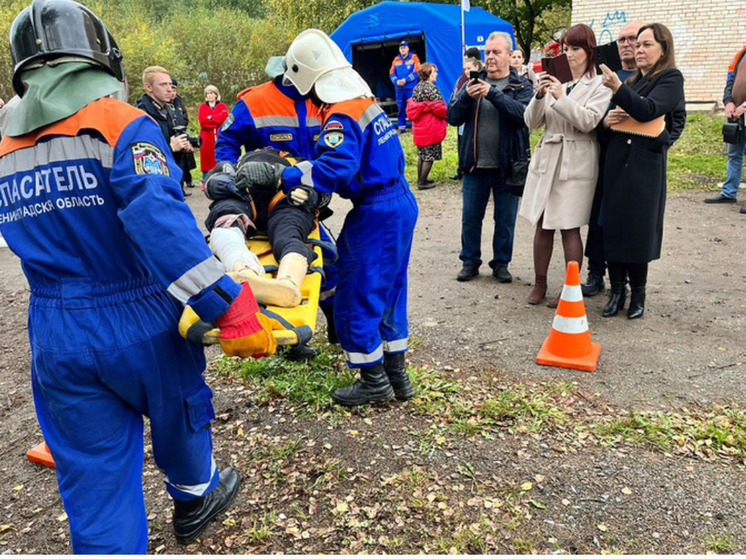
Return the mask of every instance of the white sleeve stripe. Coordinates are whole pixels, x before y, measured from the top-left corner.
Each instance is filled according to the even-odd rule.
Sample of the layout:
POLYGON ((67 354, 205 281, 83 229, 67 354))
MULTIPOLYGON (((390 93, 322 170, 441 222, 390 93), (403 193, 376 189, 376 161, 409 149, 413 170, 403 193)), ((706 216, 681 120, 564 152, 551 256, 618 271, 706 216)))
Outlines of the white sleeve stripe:
POLYGON ((168 292, 185 305, 189 298, 197 294, 220 279, 226 273, 225 266, 216 258, 212 256, 192 268, 171 284, 168 288, 168 292))

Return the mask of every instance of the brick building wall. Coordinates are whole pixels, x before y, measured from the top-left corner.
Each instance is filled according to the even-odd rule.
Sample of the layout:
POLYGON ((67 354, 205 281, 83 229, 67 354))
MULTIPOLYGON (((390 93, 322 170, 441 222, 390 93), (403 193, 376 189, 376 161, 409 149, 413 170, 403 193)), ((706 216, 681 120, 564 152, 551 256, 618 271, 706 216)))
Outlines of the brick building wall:
POLYGON ((716 102, 722 107, 722 94, 728 66, 737 52, 746 44, 746 1, 727 3, 722 0, 573 0, 572 23, 585 23, 594 30, 599 44, 604 44, 617 38, 622 27, 629 21, 660 22, 667 26, 673 34, 676 51, 676 64, 685 77, 685 90, 687 101, 716 102))

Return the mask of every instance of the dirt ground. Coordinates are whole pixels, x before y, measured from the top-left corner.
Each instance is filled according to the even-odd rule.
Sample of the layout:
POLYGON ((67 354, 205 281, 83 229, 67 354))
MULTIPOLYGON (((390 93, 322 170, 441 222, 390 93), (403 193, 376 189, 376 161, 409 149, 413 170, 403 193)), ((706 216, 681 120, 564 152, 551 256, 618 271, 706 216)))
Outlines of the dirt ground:
MULTIPOLYGON (((746 552, 746 475, 741 464, 672 457, 653 450, 594 446, 575 452, 552 452, 554 441, 507 433, 493 440, 456 439, 433 453, 409 452, 417 425, 406 404, 386 406, 350 418, 339 429, 313 417, 303 417, 281 402, 272 406, 257 402, 241 383, 210 372, 207 377, 215 392, 217 461, 245 467, 246 480, 228 521, 210 528, 201 542, 183 549, 174 542, 170 524, 170 508, 160 475, 147 454, 144 482, 151 530, 151 553, 398 553, 435 552, 442 518, 428 514, 427 501, 480 503, 491 486, 532 482, 533 506, 511 525, 504 517, 464 512, 467 522, 486 522, 479 544, 447 544, 441 550, 456 552, 665 553, 746 552), (390 493, 407 489, 382 480, 384 494, 363 490, 364 481, 390 479, 403 471, 423 473, 422 487, 450 487, 447 500, 425 490, 423 514, 409 516, 387 502, 390 493), (302 438, 294 473, 283 470, 271 485, 268 471, 255 472, 249 457, 268 436, 275 442, 302 438), (318 462, 343 464, 348 474, 334 489, 298 490, 297 477, 313 479, 320 473, 307 465, 318 462), (372 506, 343 524, 338 513, 360 501, 372 506), (409 521, 423 524, 419 529, 404 530, 409 521), (253 438, 241 439, 244 428, 253 438)), ((411 364, 438 367, 462 382, 483 386, 488 378, 500 384, 574 381, 585 400, 573 404, 581 414, 593 410, 673 410, 730 403, 744 404, 743 376, 746 372, 746 282, 743 244, 746 237, 746 219, 735 206, 704 206, 702 191, 669 195, 662 258, 650 266, 646 313, 642 320, 600 317, 605 294, 585 300, 593 340, 603 347, 597 371, 581 372, 536 366, 535 357, 550 328, 554 310, 525 304, 532 280, 531 227, 519 218, 516 230, 512 284, 497 284, 485 263, 478 278, 465 284, 454 281, 460 266, 460 184, 450 182, 417 194, 420 210, 410 269, 411 364)), ((30 384, 26 316, 28 290, 17 259, 6 249, 0 249, 0 304, 4 323, 0 372, 0 554, 69 553, 67 526, 53 471, 27 462, 23 454, 42 439, 34 413, 30 384)), ((558 242, 549 276, 550 294, 559 293, 565 276, 558 242)), ((197 191, 186 200, 202 224, 208 202, 197 191)), ((335 201, 336 214, 327 223, 338 233, 347 204, 335 201)), ((491 229, 487 218, 482 252, 489 261, 491 229)), ((450 505, 439 508, 447 518, 450 505)))

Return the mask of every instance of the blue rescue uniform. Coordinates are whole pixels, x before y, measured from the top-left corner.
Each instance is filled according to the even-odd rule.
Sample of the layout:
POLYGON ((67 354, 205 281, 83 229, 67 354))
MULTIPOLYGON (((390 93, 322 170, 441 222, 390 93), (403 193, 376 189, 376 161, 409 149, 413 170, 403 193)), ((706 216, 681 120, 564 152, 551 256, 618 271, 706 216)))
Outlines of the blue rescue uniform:
POLYGON ((382 361, 384 353, 400 353, 407 350, 408 331, 407 310, 407 272, 418 208, 414 197, 404 176, 404 156, 395 128, 380 107, 370 99, 355 99, 331 105, 322 110, 323 122, 321 136, 316 146, 316 158, 285 169, 283 173, 283 187, 286 193, 299 186, 312 187, 321 192, 335 193, 352 201, 353 209, 348 213, 337 243, 339 254, 335 312, 334 317, 338 336, 349 366, 355 368, 372 366, 382 361))
MULTIPOLYGON (((240 158, 242 147, 246 152, 269 147, 307 159, 315 158, 315 146, 320 134, 321 116, 318 109, 307 96, 301 95, 295 87, 282 85, 282 76, 272 81, 250 88, 239 94, 238 100, 220 131, 216 145, 216 161, 225 161, 236 164, 240 158)), ((334 254, 324 247, 323 252, 325 277, 322 289, 320 305, 326 311, 333 306, 338 270, 333 262, 334 254)), ((324 225, 319 224, 320 237, 323 242, 334 244, 324 225)))
POLYGON ((174 498, 187 501, 205 495, 217 485, 219 476, 212 454, 211 420, 214 416, 210 390, 201 376, 206 364, 202 347, 183 340, 176 329, 184 304, 188 302, 204 320, 213 320, 225 312, 240 290, 208 248, 181 193, 179 172, 157 124, 140 110, 105 97, 91 103, 69 118, 16 138, 5 136, 0 144, 0 231, 20 259, 31 290, 28 322, 32 356, 32 384, 38 419, 56 464, 60 491, 70 524, 74 552, 96 554, 146 552, 148 533, 142 486, 143 446, 143 415, 150 418, 154 460, 165 475, 167 490, 174 498))
POLYGON ((405 59, 401 54, 397 55, 394 60, 390 69, 390 78, 396 90, 396 94, 398 109, 398 127, 401 129, 406 127, 406 107, 408 101, 412 96, 414 88, 418 82, 418 72, 420 63, 417 55, 410 51, 405 59), (400 87, 397 82, 401 79, 405 79, 406 83, 400 87))

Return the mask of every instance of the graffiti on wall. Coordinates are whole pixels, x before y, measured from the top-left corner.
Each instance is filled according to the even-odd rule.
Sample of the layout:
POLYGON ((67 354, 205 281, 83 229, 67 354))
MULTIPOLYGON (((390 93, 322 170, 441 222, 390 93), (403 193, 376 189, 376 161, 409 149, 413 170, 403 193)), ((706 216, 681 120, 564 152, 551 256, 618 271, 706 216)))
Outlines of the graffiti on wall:
POLYGON ((614 41, 615 33, 614 27, 622 28, 627 22, 626 12, 623 10, 616 10, 614 11, 607 11, 601 21, 600 30, 597 27, 595 18, 592 19, 588 25, 593 30, 597 37, 597 41, 599 45, 606 44, 614 41))

